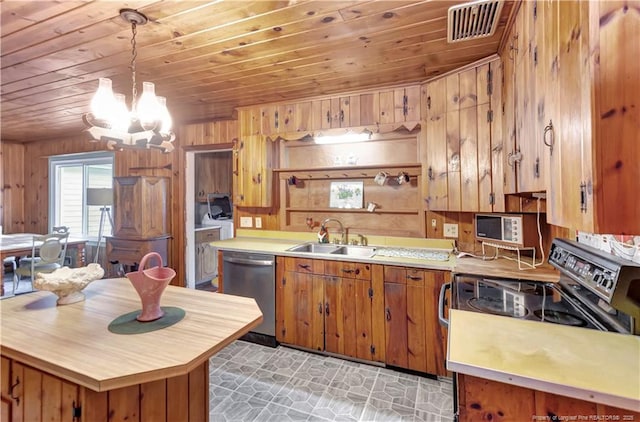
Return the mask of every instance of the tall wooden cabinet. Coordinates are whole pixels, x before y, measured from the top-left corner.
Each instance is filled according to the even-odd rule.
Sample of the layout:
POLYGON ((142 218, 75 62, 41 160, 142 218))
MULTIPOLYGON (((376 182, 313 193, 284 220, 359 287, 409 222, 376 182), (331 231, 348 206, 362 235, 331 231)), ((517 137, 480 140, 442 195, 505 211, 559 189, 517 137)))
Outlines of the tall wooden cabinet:
POLYGON ((424 119, 426 123, 425 137, 427 202, 431 211, 457 211, 478 212, 504 211, 503 185, 504 181, 501 92, 501 64, 499 59, 494 59, 426 83, 424 89, 424 119))
POLYGON ((634 196, 628 193, 636 190, 640 177, 640 134, 637 123, 640 119, 640 108, 636 105, 640 92, 640 61, 636 59, 640 46, 640 17, 625 1, 593 2, 544 0, 533 2, 522 2, 508 41, 501 53, 505 67, 505 112, 504 131, 511 143, 507 161, 513 166, 506 172, 507 192, 547 191, 547 222, 564 227, 598 233, 640 233, 640 209, 634 196))
POLYGON ((107 237, 107 244, 106 251, 109 261, 131 266, 139 264, 143 256, 152 251, 158 252, 161 256, 165 265, 167 265, 169 232, 168 221, 169 202, 168 191, 169 181, 168 177, 142 176, 129 176, 127 177, 114 177, 114 231, 113 236, 107 237))

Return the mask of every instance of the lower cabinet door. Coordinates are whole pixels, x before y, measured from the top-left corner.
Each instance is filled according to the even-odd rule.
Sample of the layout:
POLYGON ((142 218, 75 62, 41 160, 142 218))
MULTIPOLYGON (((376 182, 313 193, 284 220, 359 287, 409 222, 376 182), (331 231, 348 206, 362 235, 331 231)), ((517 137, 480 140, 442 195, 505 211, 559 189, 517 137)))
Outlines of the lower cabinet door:
POLYGON ((406 291, 406 285, 395 283, 384 283, 385 307, 386 363, 398 367, 407 368, 408 362, 407 306, 406 291))

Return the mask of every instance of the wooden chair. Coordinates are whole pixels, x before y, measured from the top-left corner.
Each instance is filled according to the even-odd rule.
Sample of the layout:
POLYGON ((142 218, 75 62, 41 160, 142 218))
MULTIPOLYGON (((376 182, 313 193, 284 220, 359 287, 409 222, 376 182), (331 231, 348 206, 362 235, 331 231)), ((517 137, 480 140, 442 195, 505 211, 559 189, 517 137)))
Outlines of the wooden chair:
POLYGON ((19 287, 19 283, 22 277, 29 276, 32 282, 36 274, 42 272, 49 273, 63 266, 66 254, 67 244, 69 233, 67 231, 63 233, 52 233, 44 235, 33 235, 32 252, 31 256, 20 259, 18 267, 15 274, 18 276, 14 278, 13 292, 19 287))

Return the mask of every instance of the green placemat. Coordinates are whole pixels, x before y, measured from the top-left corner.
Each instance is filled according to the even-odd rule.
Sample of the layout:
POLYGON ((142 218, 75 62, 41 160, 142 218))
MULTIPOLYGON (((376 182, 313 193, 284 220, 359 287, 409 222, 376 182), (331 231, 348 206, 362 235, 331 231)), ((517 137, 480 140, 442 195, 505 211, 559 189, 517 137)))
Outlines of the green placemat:
POLYGON ((109 324, 108 329, 111 332, 117 334, 137 334, 151 332, 165 328, 175 324, 184 318, 186 312, 182 309, 177 307, 160 307, 165 313, 165 315, 157 320, 146 322, 140 322, 135 318, 141 313, 141 309, 120 316, 115 319, 109 324))

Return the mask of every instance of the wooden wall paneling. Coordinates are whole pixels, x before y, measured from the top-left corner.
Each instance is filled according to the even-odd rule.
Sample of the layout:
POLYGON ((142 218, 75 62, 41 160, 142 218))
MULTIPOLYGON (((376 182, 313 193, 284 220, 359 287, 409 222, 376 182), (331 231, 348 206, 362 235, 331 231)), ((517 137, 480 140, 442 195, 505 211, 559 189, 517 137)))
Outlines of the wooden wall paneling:
POLYGON ((421 90, 420 86, 416 85, 417 86, 409 86, 404 89, 404 93, 406 97, 406 114, 404 117, 404 121, 416 121, 420 120, 421 116, 421 90))
POLYGON ((425 309, 426 299, 426 295, 425 280, 413 283, 408 278, 406 289, 406 299, 407 337, 408 343, 407 364, 409 369, 423 372, 427 372, 427 362, 429 351, 427 351, 427 325, 425 309))
POLYGON ((3 233, 20 233, 25 232, 25 204, 24 200, 25 190, 25 175, 27 167, 24 164, 25 145, 18 143, 0 142, 0 159, 2 163, 2 169, 0 172, 0 190, 1 194, 0 203, 0 223, 2 226, 3 233))
POLYGON ((461 167, 460 144, 460 114, 458 110, 446 112, 446 144, 447 182, 447 209, 450 211, 461 211, 461 167))
POLYGON ((319 126, 314 129, 327 129, 331 128, 332 122, 333 121, 331 111, 331 99, 324 99, 322 100, 318 100, 320 104, 320 115, 315 119, 319 122, 319 126))
MULTIPOLYGON (((460 160, 460 210, 465 211, 477 211, 479 206, 478 148, 478 125, 477 106, 462 108, 459 113, 460 133, 460 148, 459 152, 460 160)), ((451 194, 450 200, 453 198, 451 194)))
POLYGON ((535 391, 535 415, 554 415, 558 417, 565 417, 571 415, 584 415, 586 419, 588 415, 597 415, 597 405, 594 403, 570 398, 553 394, 546 393, 539 391, 535 391))
POLYGON ((136 384, 128 387, 119 388, 108 391, 109 399, 109 414, 112 420, 126 421, 139 422, 141 419, 139 403, 140 389, 140 385, 136 384))
POLYGON ((373 93, 366 93, 360 95, 360 125, 368 125, 375 124, 379 122, 380 109, 380 96, 378 92, 373 93))
POLYGON ((295 105, 294 122, 294 127, 295 131, 302 132, 309 131, 313 129, 312 118, 312 101, 306 101, 295 105))
POLYGON ((446 210, 448 205, 447 174, 448 176, 447 159, 446 92, 446 79, 441 79, 427 84, 427 100, 426 145, 428 185, 428 208, 431 210, 446 210))
POLYGON ((505 111, 503 108, 503 79, 504 75, 503 68, 504 65, 503 60, 497 60, 490 63, 490 69, 492 73, 492 93, 490 101, 490 105, 492 120, 490 127, 491 151, 491 181, 494 197, 493 212, 505 212, 504 195, 506 184, 505 170, 507 166, 505 162, 507 154, 504 130, 504 121, 505 111))
MULTIPOLYGON (((637 197, 629 192, 637 192, 640 178, 640 131, 637 126, 640 119, 640 108, 637 104, 640 89, 638 52, 640 48, 640 21, 637 2, 627 3, 618 1, 581 4, 584 13, 585 6, 589 6, 593 40, 589 51, 598 50, 599 55, 592 55, 590 62, 593 67, 592 80, 597 85, 592 99, 594 126, 585 127, 585 139, 589 141, 585 147, 590 146, 594 154, 586 154, 584 167, 590 171, 595 163, 597 171, 592 176, 587 173, 584 180, 595 180, 594 194, 591 202, 596 201, 595 217, 598 233, 640 234, 640 209, 637 197), (608 139, 619 140, 613 149, 608 139), (591 127, 598 128, 591 133, 591 127)), ((585 218, 595 219, 588 211, 585 218)), ((583 105, 587 94, 583 90, 583 105)))
POLYGON ((360 103, 361 95, 351 95, 348 100, 349 102, 349 121, 351 127, 356 127, 361 126, 361 110, 360 112, 361 102, 360 103))
POLYGON ((477 187, 478 211, 485 212, 493 212, 493 207, 490 199, 492 195, 497 196, 493 188, 492 169, 493 154, 491 140, 491 132, 492 126, 488 120, 488 116, 490 111, 490 103, 484 103, 477 106, 477 180, 478 182, 477 187))
POLYGON ((202 364, 195 368, 188 374, 189 380, 189 422, 197 422, 207 420, 209 416, 209 360, 205 360, 202 364))
POLYGON ((141 421, 148 421, 167 422, 167 408, 166 404, 169 398, 167 396, 167 381, 164 379, 145 383, 140 385, 141 402, 140 405, 140 417, 141 421))
POLYGON ((395 121, 394 102, 394 91, 390 90, 391 91, 382 91, 379 93, 380 111, 379 119, 378 121, 382 124, 388 123, 392 123, 395 121))
POLYGON ((350 127, 350 102, 349 97, 339 97, 331 99, 332 118, 331 126, 332 128, 341 127, 350 127))
POLYGON ((582 99, 582 81, 580 76, 584 65, 581 58, 581 37, 588 37, 587 27, 581 25, 581 21, 579 2, 571 1, 562 1, 559 5, 559 43, 560 50, 559 61, 558 82, 562 89, 558 112, 559 117, 557 135, 558 146, 556 150, 562 163, 561 167, 561 176, 555 181, 560 184, 561 195, 561 211, 551 223, 566 227, 575 227, 575 222, 582 220, 581 209, 575 204, 580 204, 580 185, 568 182, 584 180, 582 176, 582 166, 578 157, 582 157, 582 137, 583 117, 581 107, 577 106, 582 99), (575 165, 566 165, 572 161, 575 165))
POLYGON ((460 421, 479 421, 483 420, 504 421, 521 421, 530 420, 535 411, 533 390, 483 379, 458 373, 460 421))
POLYGON ((275 116, 277 111, 277 106, 269 104, 270 105, 266 105, 260 106, 260 134, 273 134, 277 133, 276 120, 275 116))
MULTIPOLYGON (((357 280, 350 282, 354 284, 355 290, 350 297, 355 298, 355 307, 350 303, 345 304, 345 318, 348 318, 345 324, 345 332, 347 327, 353 327, 353 322, 355 325, 352 338, 347 332, 346 334, 348 339, 355 342, 355 353, 352 355, 360 359, 375 360, 375 356, 371 350, 373 345, 372 326, 373 311, 372 300, 369 295, 369 290, 371 283, 367 280, 357 280)), ((345 345, 345 352, 347 344, 351 344, 346 342, 345 345)))
POLYGON ((277 131, 279 133, 284 133, 291 132, 295 131, 295 118, 296 104, 286 104, 284 105, 279 105, 277 108, 277 120, 278 124, 277 131))
POLYGON ((372 317, 371 338, 374 349, 372 360, 380 362, 385 362, 386 355, 385 340, 384 287, 384 279, 383 266, 378 264, 371 265, 371 287, 373 291, 372 306, 372 317))
POLYGON ((516 165, 509 160, 509 156, 516 152, 515 102, 515 57, 517 56, 514 36, 517 32, 517 28, 514 24, 509 39, 501 55, 503 65, 502 80, 502 87, 503 97, 501 106, 503 117, 503 121, 502 125, 503 129, 505 162, 507 163, 504 174, 505 175, 504 192, 506 194, 517 192, 516 165))
MULTIPOLYGON (((189 374, 168 378, 166 381, 167 396, 171 401, 172 405, 167 410, 167 421, 189 421, 189 374)), ((211 409, 219 403, 210 403, 211 409)))

